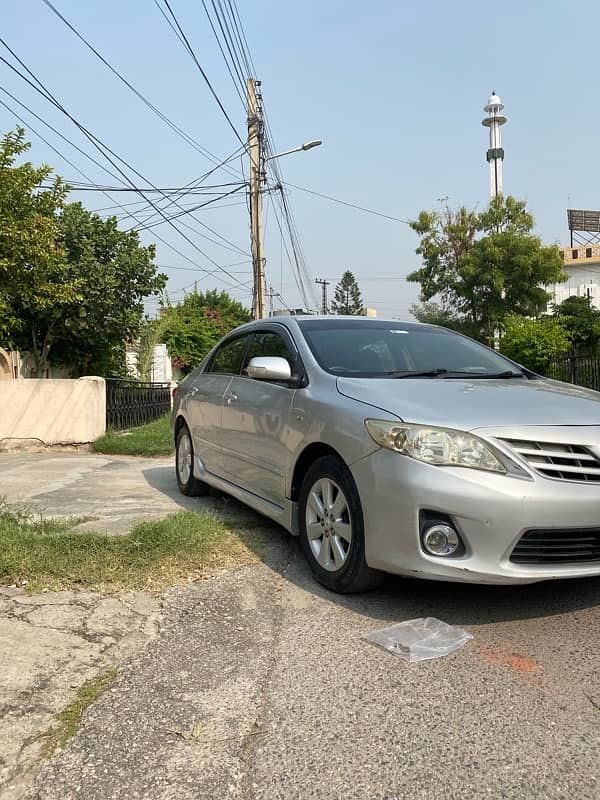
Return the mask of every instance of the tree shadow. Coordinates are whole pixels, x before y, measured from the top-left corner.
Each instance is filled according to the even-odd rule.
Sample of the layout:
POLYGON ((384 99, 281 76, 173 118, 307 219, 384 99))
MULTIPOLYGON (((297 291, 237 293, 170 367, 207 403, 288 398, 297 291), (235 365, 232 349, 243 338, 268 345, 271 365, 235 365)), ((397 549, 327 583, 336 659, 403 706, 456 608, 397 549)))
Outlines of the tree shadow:
POLYGON ((483 625, 501 622, 549 617, 600 606, 600 577, 550 581, 518 586, 495 586, 422 580, 389 575, 381 588, 373 592, 355 595, 340 595, 329 591, 316 582, 301 551, 298 539, 289 535, 283 528, 225 494, 215 491, 203 498, 188 498, 179 493, 172 467, 157 466, 142 471, 151 488, 163 493, 184 509, 196 511, 210 511, 228 524, 241 530, 245 542, 265 564, 302 590, 358 614, 390 624, 406 619, 427 616, 433 616, 455 625, 483 625))

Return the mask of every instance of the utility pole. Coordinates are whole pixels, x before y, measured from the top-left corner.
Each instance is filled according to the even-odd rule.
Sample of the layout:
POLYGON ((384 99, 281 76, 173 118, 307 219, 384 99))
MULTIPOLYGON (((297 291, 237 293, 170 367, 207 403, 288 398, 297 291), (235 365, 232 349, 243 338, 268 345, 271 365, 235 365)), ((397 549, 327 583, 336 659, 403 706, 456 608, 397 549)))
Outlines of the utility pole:
POLYGON ((328 313, 327 288, 331 283, 324 279, 316 279, 315 282, 316 284, 320 284, 322 288, 322 314, 327 315, 328 313))
POLYGON ((269 298, 269 317, 273 317, 273 299, 281 297, 280 293, 276 292, 271 285, 267 294, 269 298))
POLYGON ((253 78, 247 78, 248 146, 250 165, 250 193, 251 245, 253 268, 253 315, 255 319, 261 319, 265 317, 265 259, 263 253, 263 231, 261 186, 264 180, 263 157, 263 124, 261 100, 258 89, 260 82, 253 78))

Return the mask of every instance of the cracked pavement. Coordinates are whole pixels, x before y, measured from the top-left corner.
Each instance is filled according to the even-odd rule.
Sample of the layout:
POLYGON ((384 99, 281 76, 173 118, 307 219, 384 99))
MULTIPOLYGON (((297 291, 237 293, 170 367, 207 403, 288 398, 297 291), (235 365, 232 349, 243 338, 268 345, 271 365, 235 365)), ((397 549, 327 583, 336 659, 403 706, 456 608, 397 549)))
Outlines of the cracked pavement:
MULTIPOLYGON (((520 587, 482 587, 390 578, 382 589, 369 595, 339 597, 314 584, 296 541, 271 525, 271 544, 262 563, 226 572, 202 582, 173 588, 163 596, 158 629, 121 658, 117 680, 87 712, 77 735, 41 769, 20 796, 29 800, 107 800, 112 798, 278 800, 390 800, 394 798, 570 798, 596 800, 600 795, 600 580, 564 581, 520 587), (403 620, 430 615, 465 628, 475 637, 464 648, 445 658, 410 665, 361 640, 365 633, 403 620)), ((94 618, 92 601, 84 608, 69 604, 72 625, 96 619, 90 648, 106 623, 94 618)), ((22 612, 31 624, 53 621, 43 604, 22 612)), ((176 491, 164 473, 165 496, 155 485, 156 506, 176 501, 176 491)), ((233 518, 249 516, 240 506, 214 498, 208 500, 233 518)), ((83 501, 101 473, 100 467, 77 489, 83 501)), ((69 692, 71 664, 62 662, 56 673, 69 692)), ((40 656, 40 681, 54 674, 40 656)), ((82 651, 76 684, 88 668, 82 651)), ((136 492, 146 493, 141 465, 136 492)), ((64 635, 48 628, 51 637, 64 635)))

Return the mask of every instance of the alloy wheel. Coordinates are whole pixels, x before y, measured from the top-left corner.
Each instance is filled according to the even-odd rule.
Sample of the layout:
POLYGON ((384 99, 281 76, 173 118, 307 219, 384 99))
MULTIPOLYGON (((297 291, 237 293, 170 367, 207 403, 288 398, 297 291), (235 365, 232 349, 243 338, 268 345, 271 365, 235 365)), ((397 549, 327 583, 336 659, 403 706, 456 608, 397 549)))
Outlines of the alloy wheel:
POLYGON ((307 538, 314 557, 322 568, 331 572, 339 571, 348 559, 352 541, 352 522, 347 500, 343 492, 335 482, 328 478, 320 478, 313 485, 308 495, 305 515, 307 538))
POLYGON ((187 432, 182 434, 179 440, 177 454, 177 467, 180 479, 183 485, 188 484, 192 471, 192 450, 190 437, 187 432))

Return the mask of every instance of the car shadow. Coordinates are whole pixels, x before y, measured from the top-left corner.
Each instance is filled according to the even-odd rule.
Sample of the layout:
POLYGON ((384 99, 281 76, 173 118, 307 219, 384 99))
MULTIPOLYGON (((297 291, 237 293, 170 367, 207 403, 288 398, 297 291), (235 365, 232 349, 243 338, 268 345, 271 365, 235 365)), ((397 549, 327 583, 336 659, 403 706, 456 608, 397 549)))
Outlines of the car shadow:
POLYGON ((244 541, 265 564, 302 590, 364 616, 389 623, 417 617, 433 616, 455 625, 483 625, 501 622, 542 618, 600 606, 600 577, 551 581, 518 586, 495 586, 422 580, 389 575, 380 589, 372 592, 354 595, 339 595, 328 590, 316 582, 301 552, 298 539, 289 535, 284 529, 231 497, 216 491, 204 498, 187 498, 179 492, 172 467, 156 466, 143 471, 145 479, 152 488, 166 495, 183 509, 214 513, 226 523, 243 531, 244 541))

